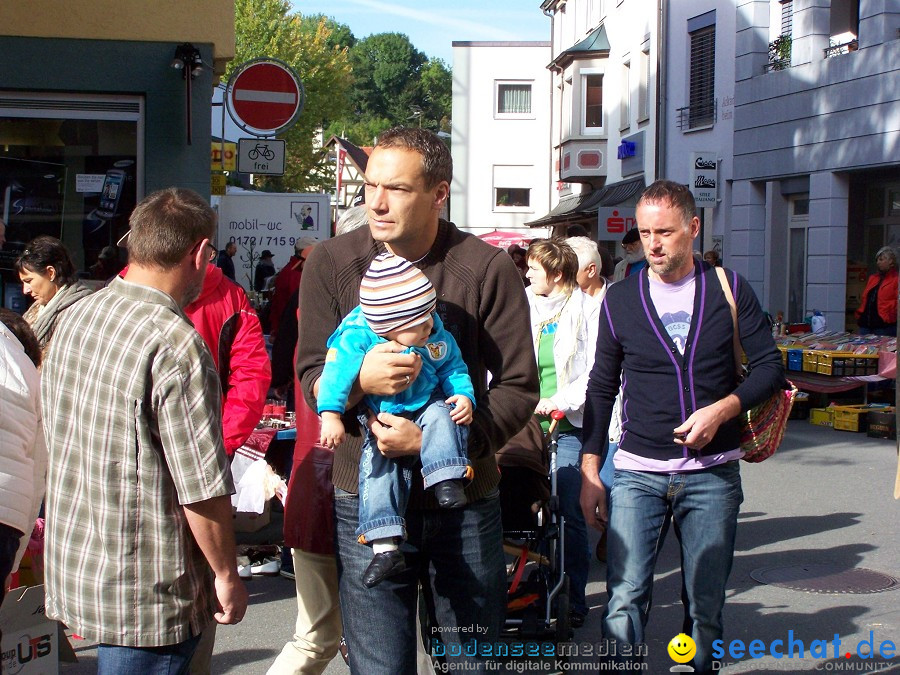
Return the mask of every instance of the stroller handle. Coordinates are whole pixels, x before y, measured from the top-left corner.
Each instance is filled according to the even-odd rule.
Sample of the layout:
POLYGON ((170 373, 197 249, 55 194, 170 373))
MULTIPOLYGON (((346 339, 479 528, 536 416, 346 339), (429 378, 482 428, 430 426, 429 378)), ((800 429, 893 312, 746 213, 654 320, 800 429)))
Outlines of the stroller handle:
POLYGON ((551 412, 550 416, 552 421, 551 422, 547 432, 549 435, 553 435, 560 421, 565 417, 565 413, 558 409, 551 412))

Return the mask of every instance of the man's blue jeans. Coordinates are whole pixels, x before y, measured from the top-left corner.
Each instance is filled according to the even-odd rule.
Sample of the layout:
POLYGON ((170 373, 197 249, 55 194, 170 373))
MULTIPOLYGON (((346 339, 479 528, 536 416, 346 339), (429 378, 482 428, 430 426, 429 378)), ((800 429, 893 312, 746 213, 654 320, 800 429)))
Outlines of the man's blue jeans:
POLYGON ((580 506, 581 473, 580 472, 582 440, 581 428, 558 433, 557 466, 558 494, 560 501, 560 510, 565 519, 565 544, 564 548, 565 562, 564 572, 569 576, 572 608, 575 612, 583 615, 588 613, 585 592, 589 570, 590 557, 585 519, 580 506))
POLYGON ((142 675, 180 675, 188 672, 192 656, 200 639, 200 635, 196 635, 180 643, 165 646, 141 648, 104 644, 98 645, 98 675, 119 675, 123 673, 138 673, 142 675))
POLYGON ((502 530, 498 492, 459 509, 410 510, 407 514, 408 539, 401 546, 408 569, 386 579, 371 590, 362 585, 361 577, 371 560, 371 550, 355 541, 359 497, 335 488, 336 549, 338 560, 340 596, 344 633, 349 648, 351 672, 369 675, 416 674, 417 586, 422 579, 425 595, 431 595, 439 631, 423 636, 428 644, 437 638, 436 652, 446 652, 448 663, 469 663, 474 671, 486 670, 485 661, 493 660, 483 655, 475 657, 465 655, 466 651, 480 652, 482 645, 493 645, 498 640, 505 614, 506 592, 506 573, 502 547, 502 530))
POLYGON ((691 635, 697 648, 692 664, 697 672, 711 669, 713 641, 723 636, 722 612, 727 581, 732 565, 738 511, 743 498, 738 461, 733 461, 704 470, 670 475, 616 470, 611 495, 612 502, 607 555, 607 580, 609 600, 603 622, 604 638, 631 645, 645 644, 644 630, 651 606, 654 566, 663 544, 670 520, 674 521, 676 535, 680 541, 686 617, 684 627, 671 627, 672 636, 682 631, 691 635))
MULTIPOLYGON (((365 432, 359 474, 359 526, 356 534, 365 536, 366 541, 397 536, 405 537, 405 514, 409 496, 414 458, 395 460, 384 457, 377 448, 377 440, 371 433, 364 419, 360 419, 365 432)), ((451 406, 445 403, 443 398, 433 397, 428 403, 410 416, 404 414, 422 429, 422 437, 420 457, 425 488, 431 487, 440 481, 464 478, 469 464, 466 450, 469 430, 467 426, 456 424, 450 417, 451 406)))

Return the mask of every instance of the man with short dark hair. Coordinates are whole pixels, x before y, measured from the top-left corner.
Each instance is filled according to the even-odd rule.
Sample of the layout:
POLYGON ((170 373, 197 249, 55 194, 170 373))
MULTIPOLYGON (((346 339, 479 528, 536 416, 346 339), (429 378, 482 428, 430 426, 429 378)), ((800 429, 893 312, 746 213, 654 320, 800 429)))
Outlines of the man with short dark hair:
POLYGON ((607 494, 598 474, 608 450, 607 432, 620 385, 624 411, 608 515, 607 582, 610 597, 603 620, 603 636, 618 643, 610 652, 616 660, 639 656, 651 600, 654 566, 670 522, 674 522, 681 549, 685 618, 681 628, 697 645, 692 664, 695 673, 712 671, 712 642, 722 638, 726 582, 732 566, 738 510, 743 498, 738 461, 742 455, 737 415, 766 400, 785 384, 780 355, 773 342, 770 328, 747 281, 735 273, 727 270, 728 286, 737 307, 740 342, 750 365, 750 375, 738 383, 733 344, 734 329, 729 304, 715 269, 693 258, 692 245, 700 230, 693 197, 686 186, 659 180, 647 188, 637 204, 636 217, 648 268, 610 287, 601 311, 596 358, 588 382, 584 424, 581 503, 587 523, 602 531, 607 528, 607 494))
POLYGON ((216 264, 222 271, 224 275, 232 281, 236 281, 233 259, 237 251, 237 244, 233 241, 229 241, 223 250, 219 252, 216 264))
POLYGON ((79 634, 98 642, 98 672, 182 672, 208 622, 237 623, 244 617, 248 597, 237 572, 230 496, 234 491, 222 437, 221 388, 209 350, 181 309, 199 296, 211 255, 216 215, 198 193, 172 188, 151 194, 136 207, 130 219, 129 266, 124 278, 114 278, 107 287, 72 307, 57 330, 42 376, 42 400, 46 402, 44 428, 49 451, 46 546, 46 613, 79 634))
POLYGON ((477 404, 468 440, 468 456, 474 467, 474 479, 466 490, 468 505, 454 510, 439 509, 433 495, 424 492, 420 469, 421 429, 408 418, 385 413, 375 416, 361 408, 384 456, 404 459, 413 469, 413 484, 406 516, 407 538, 401 547, 408 569, 369 590, 360 580, 371 559, 368 549, 357 543, 359 467, 362 434, 353 412, 364 394, 393 395, 406 390, 422 368, 419 355, 393 352, 391 342, 375 348, 366 354, 344 420, 348 439, 335 449, 333 474, 342 617, 353 671, 373 675, 416 672, 417 586, 423 577, 438 628, 429 637, 439 650, 445 647, 449 664, 479 670, 490 657, 481 647, 497 643, 505 614, 506 582, 498 492, 499 475, 494 453, 525 425, 539 398, 525 291, 510 257, 501 249, 493 247, 438 217, 449 195, 453 161, 447 147, 432 131, 402 127, 382 134, 369 158, 366 171, 366 205, 370 226, 318 244, 307 261, 300 291, 300 330, 297 369, 306 400, 313 408, 327 352, 326 340, 346 315, 359 304, 359 283, 371 260, 385 251, 407 259, 431 281, 438 295, 437 314, 458 343, 474 386, 477 404), (383 629, 388 616, 391 629, 383 629))

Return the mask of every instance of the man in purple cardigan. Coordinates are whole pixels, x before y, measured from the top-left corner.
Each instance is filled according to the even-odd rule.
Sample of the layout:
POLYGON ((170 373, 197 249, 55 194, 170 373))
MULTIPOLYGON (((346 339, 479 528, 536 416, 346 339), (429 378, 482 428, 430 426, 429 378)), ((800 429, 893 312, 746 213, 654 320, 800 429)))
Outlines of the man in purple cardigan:
POLYGON ((588 523, 602 531, 608 527, 607 578, 610 597, 603 621, 603 635, 616 645, 610 651, 618 661, 640 660, 646 653, 644 627, 648 618, 655 562, 671 519, 675 524, 681 548, 685 621, 682 629, 697 644, 692 664, 696 672, 711 672, 713 640, 721 639, 725 587, 732 563, 738 511, 742 498, 738 414, 764 401, 785 384, 781 360, 758 302, 747 281, 732 271, 726 273, 737 306, 740 339, 752 372, 738 383, 732 338, 734 332, 730 309, 714 268, 693 259, 693 241, 700 231, 694 200, 687 187, 670 181, 656 181, 642 195, 635 210, 648 268, 610 287, 601 314, 596 361, 589 378, 584 424, 581 503, 588 523), (623 390, 623 419, 608 512, 605 489, 598 476, 607 448, 607 430, 620 382, 623 390))

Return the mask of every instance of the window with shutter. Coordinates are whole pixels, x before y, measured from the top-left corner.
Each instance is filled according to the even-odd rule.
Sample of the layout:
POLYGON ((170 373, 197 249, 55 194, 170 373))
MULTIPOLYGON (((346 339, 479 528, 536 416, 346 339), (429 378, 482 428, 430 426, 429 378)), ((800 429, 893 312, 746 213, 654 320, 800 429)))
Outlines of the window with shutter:
POLYGON ((689 129, 715 124, 715 92, 714 88, 715 72, 715 25, 690 33, 690 74, 689 97, 689 129))

